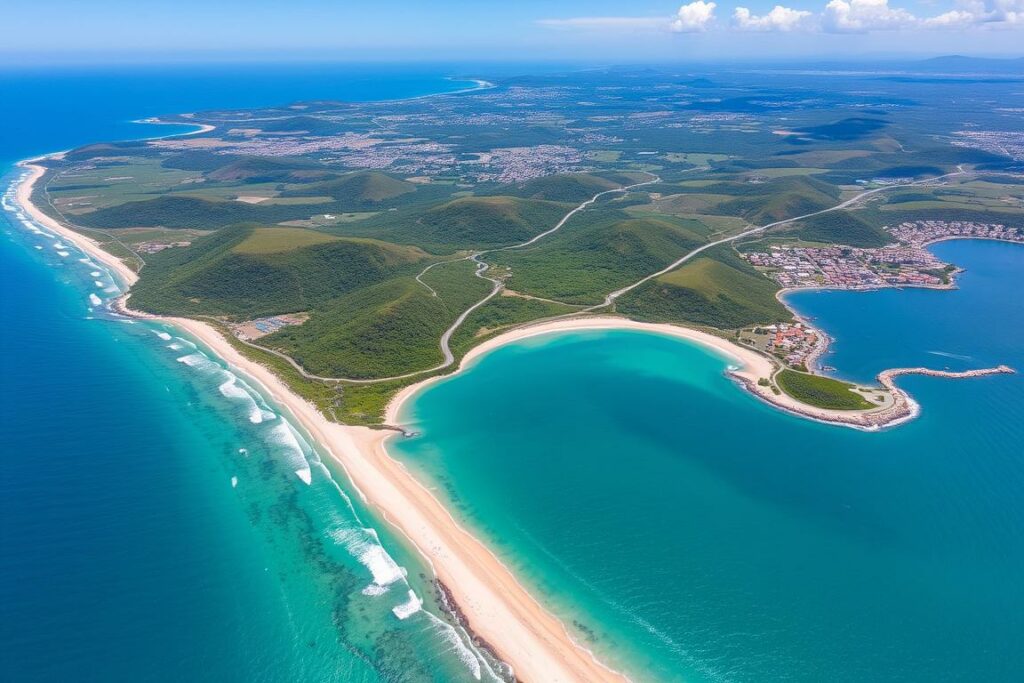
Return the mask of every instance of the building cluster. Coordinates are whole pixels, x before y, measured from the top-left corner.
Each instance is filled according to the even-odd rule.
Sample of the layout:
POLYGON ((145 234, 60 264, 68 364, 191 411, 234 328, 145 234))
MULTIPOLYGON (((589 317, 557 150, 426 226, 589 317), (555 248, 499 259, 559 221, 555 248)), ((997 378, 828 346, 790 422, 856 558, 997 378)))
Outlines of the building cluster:
POLYGON ((809 359, 819 348, 820 338, 818 333, 801 322, 791 323, 781 323, 763 328, 768 334, 767 351, 782 357, 790 366, 805 365, 809 359))
POLYGON ((581 170, 584 156, 581 150, 563 145, 544 145, 502 148, 493 149, 474 163, 479 164, 481 168, 471 174, 477 182, 486 182, 515 183, 553 174, 581 170))
POLYGON ((905 244, 920 247, 939 240, 956 237, 997 239, 1009 241, 1024 242, 1024 232, 1020 228, 1008 227, 1002 224, 997 224, 968 221, 917 220, 904 222, 888 229, 896 239, 905 244))
POLYGON ((1024 160, 1024 132, 1016 131, 971 131, 965 130, 956 132, 957 139, 953 140, 953 145, 978 149, 1002 156, 1006 155, 1018 161, 1024 160))
POLYGON ((777 356, 791 366, 808 366, 824 348, 824 338, 810 326, 802 322, 780 323, 744 330, 740 336, 740 340, 760 351, 777 356))
POLYGON ((764 270, 784 288, 821 287, 843 289, 865 289, 889 286, 940 286, 946 284, 950 267, 925 248, 930 243, 948 238, 969 237, 1024 242, 1024 230, 999 224, 965 221, 920 220, 904 222, 887 229, 899 243, 889 246, 867 249, 838 246, 820 248, 774 245, 766 252, 752 252, 744 255, 751 264, 764 270))
POLYGON ((811 248, 773 245, 769 251, 748 253, 745 258, 754 266, 765 269, 781 286, 788 288, 821 287, 843 289, 867 289, 888 286, 937 286, 943 284, 942 272, 946 264, 924 249, 910 246, 891 246, 878 249, 861 249, 846 247, 811 248))

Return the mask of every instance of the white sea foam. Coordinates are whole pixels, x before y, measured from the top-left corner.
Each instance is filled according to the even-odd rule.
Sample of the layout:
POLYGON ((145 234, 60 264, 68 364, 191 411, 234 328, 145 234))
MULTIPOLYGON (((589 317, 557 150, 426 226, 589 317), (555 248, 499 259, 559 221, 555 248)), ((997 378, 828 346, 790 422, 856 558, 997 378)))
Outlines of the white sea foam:
POLYGON ((98 306, 102 304, 102 300, 94 293, 90 293, 89 296, 90 303, 94 306, 98 306))
POLYGON ((928 353, 939 356, 944 357, 967 361, 972 360, 971 356, 964 355, 947 352, 939 351, 928 351, 928 353))
POLYGON ((166 332, 160 331, 155 331, 156 336, 162 340, 166 341, 170 341, 172 339, 171 335, 166 332))
POLYGON ((217 365, 202 353, 197 352, 177 358, 177 361, 187 366, 195 368, 199 370, 209 370, 214 368, 219 369, 217 365))
POLYGON ((380 595, 386 592, 391 585, 405 580, 407 571, 395 562, 380 543, 375 530, 358 526, 336 528, 330 532, 331 538, 341 545, 371 572, 372 582, 362 591, 367 595, 380 595))
POLYGON ((184 348, 181 344, 175 342, 167 345, 167 348, 176 351, 180 350, 184 348))
POLYGON ((232 476, 231 479, 231 484, 232 488, 237 488, 238 482, 238 477, 236 476, 232 476))
POLYGON ((408 592, 408 599, 405 603, 395 606, 392 611, 398 619, 403 620, 411 616, 422 609, 422 600, 410 589, 408 592))
POLYGON ((39 245, 35 245, 35 249, 40 250, 44 249, 43 248, 43 247, 39 245))
POLYGON ((298 436, 290 424, 282 419, 270 431, 272 443, 282 448, 285 459, 291 469, 305 484, 310 485, 312 480, 311 468, 303 453, 303 449, 298 436))
POLYGON ((100 277, 103 274, 99 271, 95 271, 95 270, 90 272, 90 276, 96 278, 100 277))
POLYGON ((62 258, 70 256, 70 252, 65 251, 61 250, 62 251, 57 251, 57 254, 62 257, 62 258))
POLYGON ((407 572, 395 562, 382 546, 375 544, 369 544, 359 559, 370 571, 373 577, 373 583, 379 586, 384 587, 404 579, 407 572))
POLYGON ((102 288, 104 287, 104 283, 102 281, 98 280, 94 280, 94 285, 98 288, 102 288))
POLYGON ((245 448, 238 448, 238 453, 244 457, 248 457, 248 450, 245 448))
POLYGON ((218 387, 221 394, 225 397, 245 402, 249 410, 249 421, 254 424, 259 424, 268 419, 272 419, 276 416, 270 411, 262 410, 251 393, 247 389, 244 385, 239 382, 238 378, 234 375, 225 371, 227 379, 222 383, 218 387))
POLYGON ((494 679, 500 680, 499 676, 491 669, 489 665, 468 647, 463 639, 452 625, 442 620, 430 612, 425 610, 424 613, 440 635, 450 646, 449 651, 454 651, 460 660, 470 671, 476 680, 481 680, 482 674, 481 662, 486 667, 494 679))

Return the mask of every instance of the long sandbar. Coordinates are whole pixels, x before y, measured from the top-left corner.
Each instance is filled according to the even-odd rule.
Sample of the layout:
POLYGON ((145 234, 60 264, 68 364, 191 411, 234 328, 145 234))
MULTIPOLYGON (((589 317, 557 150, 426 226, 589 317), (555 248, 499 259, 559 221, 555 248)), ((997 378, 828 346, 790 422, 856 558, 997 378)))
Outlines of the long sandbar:
MULTIPOLYGON (((179 327, 202 343, 231 367, 259 384, 262 392, 284 408, 344 470, 363 499, 399 531, 419 550, 451 593, 472 630, 512 667, 517 678, 526 681, 628 681, 624 675, 605 666, 587 649, 574 641, 563 623, 532 597, 502 562, 474 536, 466 530, 419 480, 388 454, 383 443, 393 432, 341 425, 327 420, 313 405, 296 395, 268 368, 243 356, 217 329, 205 323, 185 318, 144 316, 179 327)), ((30 161, 21 163, 28 171, 17 187, 16 198, 22 209, 40 224, 58 234, 108 267, 129 287, 139 279, 137 274, 91 239, 63 226, 31 204, 32 185, 45 173, 44 167, 30 161)))

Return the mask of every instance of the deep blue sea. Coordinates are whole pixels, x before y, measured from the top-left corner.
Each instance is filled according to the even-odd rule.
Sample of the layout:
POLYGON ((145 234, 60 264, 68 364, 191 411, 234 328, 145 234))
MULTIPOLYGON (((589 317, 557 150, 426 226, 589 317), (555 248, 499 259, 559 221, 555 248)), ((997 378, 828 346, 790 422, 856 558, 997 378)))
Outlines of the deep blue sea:
MULTIPOLYGON (((112 319, 96 303, 117 293, 109 274, 52 235, 25 227, 15 211, 0 211, 0 379, 0 680, 437 681, 488 679, 487 665, 465 645, 465 636, 433 615, 423 569, 346 491, 299 432, 247 384, 172 330, 112 319)), ((440 70, 296 65, 289 67, 212 67, 0 72, 0 153, 6 185, 17 176, 9 165, 20 158, 91 142, 170 134, 174 127, 133 125, 132 119, 216 107, 267 105, 311 98, 353 100, 409 97, 467 87, 440 70)))
MULTIPOLYGON (((1009 681, 1024 669, 1024 375, 957 381, 912 376, 901 380, 923 406, 921 418, 876 435, 818 424, 780 413, 738 390, 724 375, 725 360, 681 341, 645 334, 620 332, 559 335, 504 347, 420 396, 406 415, 422 434, 394 444, 404 461, 428 479, 582 640, 640 680, 737 681, 1009 681)), ((26 229, 12 210, 0 212, 0 680, 441 681, 489 679, 488 668, 459 632, 433 616, 424 569, 353 496, 275 405, 172 329, 111 319, 93 300, 117 293, 109 275, 55 238, 26 229)), ((169 134, 169 128, 131 124, 131 119, 215 107, 273 104, 310 98, 371 99, 414 96, 461 87, 442 69, 288 66, 0 72, 0 156, 5 168, 19 158, 95 141, 169 134)), ((936 253, 967 268, 959 290, 794 294, 789 302, 837 338, 828 362, 841 376, 864 380, 893 365, 969 368, 1005 363, 1024 369, 1024 246, 967 241, 936 245, 936 253)))

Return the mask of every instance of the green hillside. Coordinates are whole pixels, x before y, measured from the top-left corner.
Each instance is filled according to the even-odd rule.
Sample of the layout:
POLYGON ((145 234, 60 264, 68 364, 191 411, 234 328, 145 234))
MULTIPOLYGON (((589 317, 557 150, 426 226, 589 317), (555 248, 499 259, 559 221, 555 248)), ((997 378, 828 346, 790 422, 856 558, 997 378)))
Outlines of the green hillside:
POLYGON ((318 375, 358 378, 372 378, 426 369, 441 362, 442 357, 437 341, 454 316, 439 298, 433 296, 411 277, 393 279, 360 289, 338 299, 301 326, 287 327, 262 339, 261 343, 289 354, 307 370, 318 375))
POLYGON ((833 211, 784 226, 784 234, 793 235, 803 240, 811 242, 834 243, 850 246, 867 248, 883 246, 893 241, 890 235, 880 227, 870 224, 852 213, 845 211, 833 211))
POLYGON ((617 311, 642 320, 678 322, 683 321, 725 329, 734 329, 757 323, 764 323, 790 319, 791 315, 775 297, 778 286, 754 269, 728 246, 724 245, 709 250, 679 268, 649 282, 624 296, 616 303, 617 311))
POLYGON ((353 210, 366 207, 416 191, 416 186, 412 183, 392 177, 380 172, 367 172, 350 174, 324 182, 313 184, 281 193, 281 197, 322 196, 329 196, 353 210))
POLYGON ((449 252, 459 249, 494 247, 522 242, 554 226, 569 210, 566 204, 501 196, 475 197, 459 198, 426 208, 419 207, 388 212, 349 229, 354 233, 369 235, 389 241, 418 245, 434 251, 449 252))
POLYGON ((222 315, 246 318, 296 311, 316 311, 333 299, 353 290, 418 269, 426 255, 418 249, 373 241, 335 238, 299 228, 265 228, 250 226, 234 226, 198 240, 189 247, 170 249, 148 257, 139 282, 133 289, 132 304, 142 309, 158 313, 189 315, 222 315))
MULTIPOLYGON (((214 201, 193 197, 164 195, 150 200, 128 202, 76 215, 75 222, 83 226, 101 229, 143 227, 188 228, 202 230, 211 230, 238 223, 276 223, 290 220, 305 219, 319 211, 308 205, 259 205, 233 201, 214 201)), ((326 205, 319 205, 324 213, 333 207, 326 205)))
POLYGON ((623 218, 620 212, 605 212, 603 220, 588 220, 581 226, 571 224, 542 243, 524 250, 512 250, 490 254, 487 259, 511 268, 514 274, 507 285, 512 289, 536 296, 577 304, 597 304, 607 294, 667 265, 687 252, 704 243, 705 226, 699 222, 664 218, 623 218))
POLYGON ((234 160, 222 157, 227 163, 211 170, 205 175, 208 180, 227 183, 239 182, 250 184, 270 182, 309 182, 335 176, 335 172, 312 160, 299 158, 265 157, 246 157, 234 160))
MULTIPOLYGON (((839 193, 837 188, 815 179, 803 176, 789 176, 774 179, 763 183, 748 183, 740 189, 731 186, 732 194, 739 195, 734 199, 721 203, 708 212, 719 214, 740 216, 755 224, 763 224, 810 213, 831 207, 838 203, 839 193)), ((704 192, 715 192, 717 186, 706 187, 704 192)))
POLYGON ((598 193, 620 187, 619 183, 591 174, 580 173, 576 174, 560 174, 537 178, 518 184, 501 187, 501 193, 523 198, 572 203, 577 204, 589 199, 598 193))

